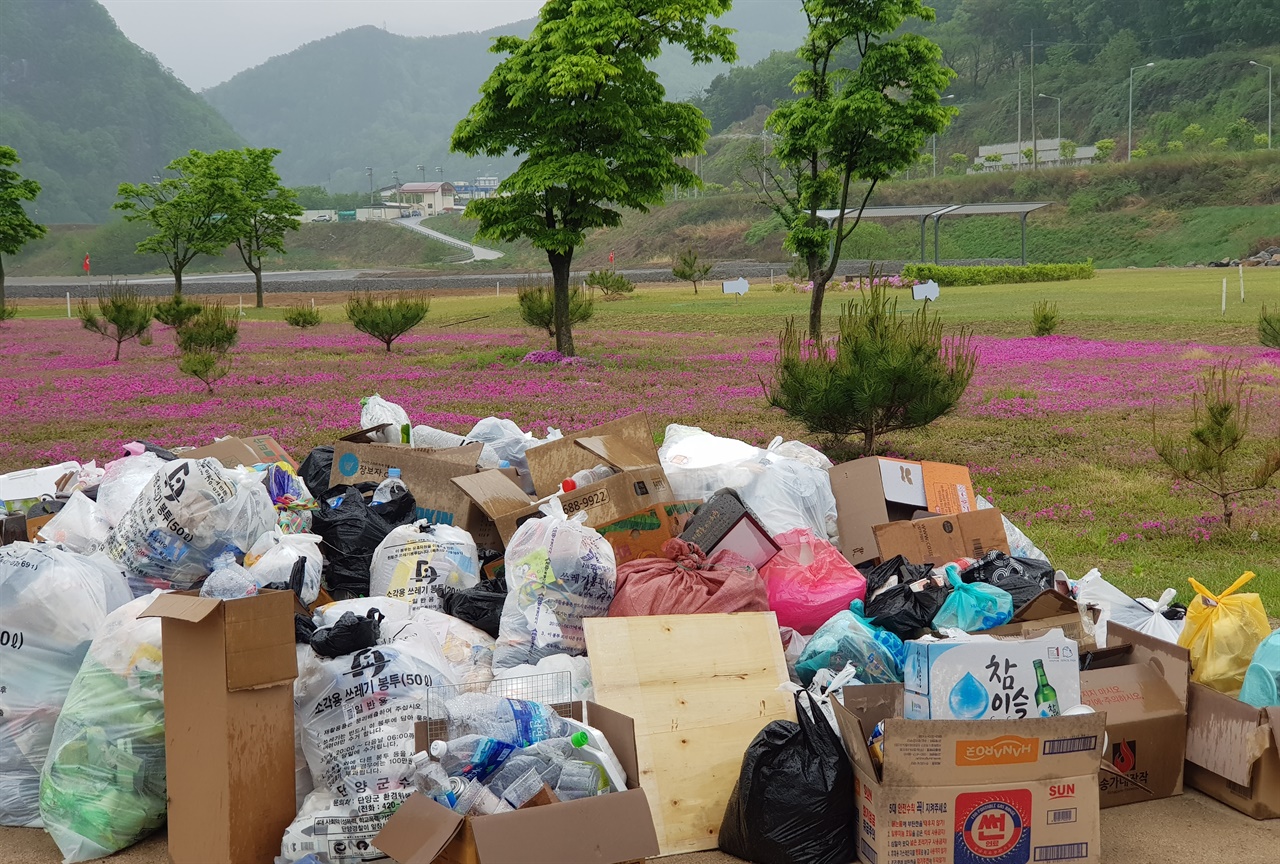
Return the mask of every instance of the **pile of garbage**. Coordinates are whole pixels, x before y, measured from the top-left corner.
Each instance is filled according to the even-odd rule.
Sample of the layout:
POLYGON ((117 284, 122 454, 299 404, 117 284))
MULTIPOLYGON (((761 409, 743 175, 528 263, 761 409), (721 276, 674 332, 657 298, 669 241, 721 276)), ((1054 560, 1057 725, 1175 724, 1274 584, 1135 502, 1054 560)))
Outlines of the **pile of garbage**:
MULTIPOLYGON (((360 443, 385 447, 391 459, 429 453, 465 463, 465 476, 495 482, 517 509, 507 513, 478 498, 485 534, 442 520, 438 496, 473 487, 446 478, 430 486, 393 467, 367 479, 330 446, 316 448, 298 465, 270 439, 230 439, 187 453, 135 441, 107 465, 68 463, 0 478, 4 522, 24 520, 23 536, 0 551, 0 824, 46 828, 70 863, 105 856, 137 842, 164 824, 166 803, 164 668, 160 621, 141 615, 161 593, 182 592, 228 603, 279 590, 296 598, 294 704, 296 817, 280 839, 278 864, 363 862, 390 816, 415 792, 465 818, 626 791, 629 777, 604 734, 574 717, 570 705, 593 697, 584 621, 602 617, 773 612, 801 722, 776 721, 751 746, 721 834, 724 848, 750 860, 784 860, 762 850, 809 849, 808 861, 855 858, 853 775, 832 710, 849 687, 905 686, 905 719, 1051 717, 1082 709, 1079 681, 1027 663, 1021 701, 996 694, 971 674, 921 693, 916 683, 938 647, 990 646, 1026 620, 1020 614, 1047 593, 1078 604, 1080 627, 1092 645, 1106 646, 1109 625, 1188 648, 1192 681, 1257 707, 1280 706, 1280 631, 1272 632, 1257 594, 1240 593, 1251 573, 1218 595, 1193 580, 1194 600, 1183 607, 1171 587, 1157 599, 1131 598, 1094 570, 1073 581, 1017 528, 961 482, 961 514, 904 498, 883 522, 909 523, 926 537, 931 520, 944 519, 966 554, 927 554, 878 532, 879 548, 853 545, 854 518, 854 501, 882 491, 842 492, 827 457, 801 442, 777 439, 765 448, 673 424, 647 466, 644 435, 627 439, 624 431, 570 439, 553 428, 540 440, 508 420, 485 418, 464 436, 413 423, 402 408, 375 395, 362 401, 360 443), (590 447, 550 489, 536 447, 590 447), (793 820, 779 819, 768 784, 788 783, 793 820), (977 540, 969 517, 985 516, 996 531, 977 540), (618 489, 664 496, 618 504, 618 489), (522 690, 534 678, 546 684, 534 700, 522 690), (663 482, 628 482, 642 469, 663 482)), ((879 725, 866 743, 883 755, 885 731, 879 725)))

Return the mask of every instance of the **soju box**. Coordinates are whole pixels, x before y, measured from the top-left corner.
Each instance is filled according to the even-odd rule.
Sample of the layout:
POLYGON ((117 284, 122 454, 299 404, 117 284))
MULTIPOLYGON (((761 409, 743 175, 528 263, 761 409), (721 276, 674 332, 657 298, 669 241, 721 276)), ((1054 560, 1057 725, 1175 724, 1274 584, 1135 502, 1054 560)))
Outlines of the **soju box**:
POLYGON ((1041 716, 1054 716, 1080 704, 1079 650, 1076 642, 1065 637, 1059 628, 1036 638, 1021 640, 999 640, 985 635, 967 635, 942 639, 927 637, 907 643, 907 656, 904 668, 904 715, 906 719, 1018 719, 1041 716))

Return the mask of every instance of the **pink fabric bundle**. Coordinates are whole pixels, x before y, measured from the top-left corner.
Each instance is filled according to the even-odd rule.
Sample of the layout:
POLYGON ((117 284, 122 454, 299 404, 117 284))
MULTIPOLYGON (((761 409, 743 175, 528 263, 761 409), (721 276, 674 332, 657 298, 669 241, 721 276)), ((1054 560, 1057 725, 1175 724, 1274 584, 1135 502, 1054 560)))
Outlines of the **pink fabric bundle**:
POLYGON ((710 559, 695 545, 674 538, 662 544, 663 557, 637 559, 620 566, 617 571, 617 589, 608 614, 614 617, 675 614, 724 613, 747 611, 767 611, 769 607, 765 585, 755 568, 739 555, 724 549, 710 559))

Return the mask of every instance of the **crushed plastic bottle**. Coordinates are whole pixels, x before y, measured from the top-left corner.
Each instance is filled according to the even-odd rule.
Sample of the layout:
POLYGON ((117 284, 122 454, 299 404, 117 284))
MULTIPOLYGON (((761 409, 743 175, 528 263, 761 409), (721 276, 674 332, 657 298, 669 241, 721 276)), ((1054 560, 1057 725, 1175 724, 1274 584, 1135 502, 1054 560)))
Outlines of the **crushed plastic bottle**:
POLYGON ((448 741, 436 740, 430 746, 430 753, 440 764, 449 776, 484 781, 500 768, 502 764, 516 748, 512 744, 483 736, 469 735, 448 741))
POLYGON ((213 570, 201 586, 200 597, 228 600, 257 595, 260 586, 254 577, 243 567, 238 564, 233 553, 228 552, 220 555, 213 561, 213 570))
POLYGON ((525 747, 550 738, 567 738, 574 730, 551 708, 540 703, 498 697, 480 693, 464 693, 446 703, 445 710, 449 740, 468 735, 481 735, 520 747, 525 747))
POLYGON ((408 493, 407 487, 401 479, 401 470, 394 467, 389 469, 387 478, 380 483, 373 493, 372 503, 376 504, 389 502, 408 493))

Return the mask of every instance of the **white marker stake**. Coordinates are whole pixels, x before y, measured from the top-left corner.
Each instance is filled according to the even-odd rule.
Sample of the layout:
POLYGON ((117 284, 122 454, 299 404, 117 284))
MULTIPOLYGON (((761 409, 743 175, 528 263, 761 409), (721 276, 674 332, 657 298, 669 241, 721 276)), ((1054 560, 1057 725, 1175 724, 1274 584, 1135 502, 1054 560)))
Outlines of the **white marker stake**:
POLYGON ((1239 273, 1240 291, 1240 299, 1243 304, 1245 301, 1245 293, 1243 273, 1243 266, 1239 265, 1238 269, 1239 273))
POLYGON ((1227 291, 1227 279, 1223 277, 1222 286, 1222 296, 1221 307, 1222 315, 1225 316, 1227 291))
POLYGON ((69 320, 71 317, 71 310, 70 295, 68 291, 66 295, 67 309, 67 316, 69 320))
POLYGON ((500 296, 500 281, 499 281, 497 282, 496 283, 496 296, 500 296))

